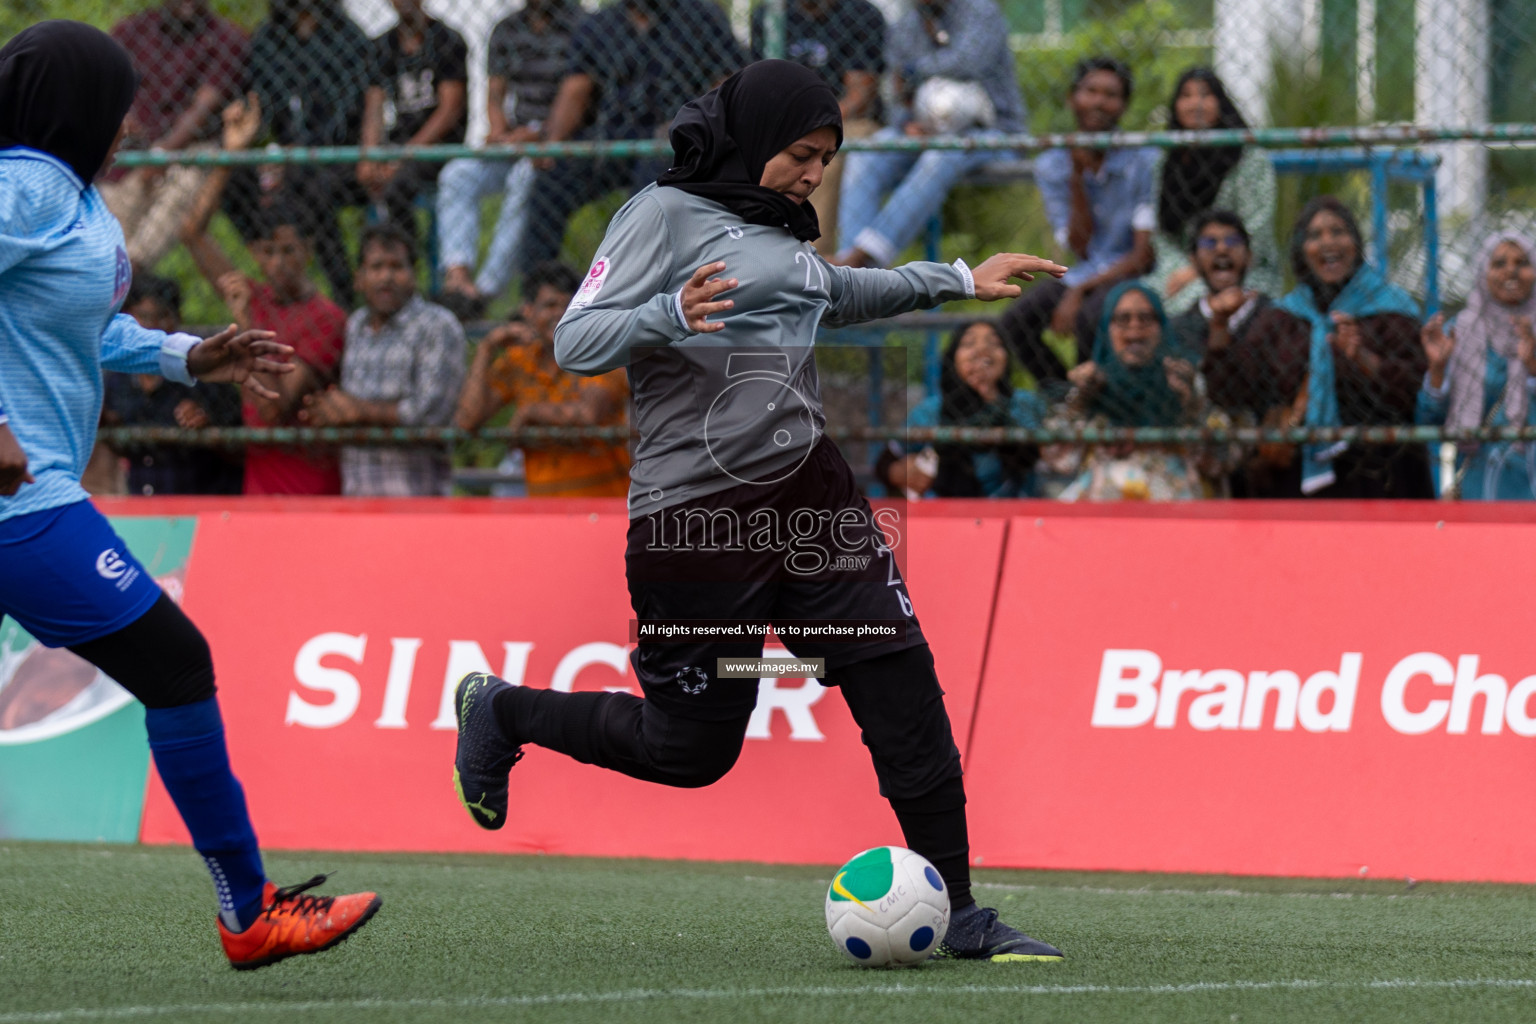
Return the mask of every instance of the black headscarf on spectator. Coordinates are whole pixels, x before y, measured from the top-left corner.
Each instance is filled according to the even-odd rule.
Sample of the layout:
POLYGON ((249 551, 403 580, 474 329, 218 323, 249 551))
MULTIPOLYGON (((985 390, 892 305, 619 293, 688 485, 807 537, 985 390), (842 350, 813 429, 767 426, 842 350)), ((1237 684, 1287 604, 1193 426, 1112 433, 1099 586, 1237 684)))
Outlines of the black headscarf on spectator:
POLYGON ((87 187, 101 169, 135 94, 139 80, 126 50, 108 35, 91 26, 65 19, 40 22, 15 35, 0 51, 0 148, 22 146, 48 153, 70 166, 87 187))
POLYGON ((793 142, 822 127, 834 127, 839 147, 842 141, 842 118, 836 94, 817 73, 799 64, 781 60, 758 61, 732 76, 714 90, 682 106, 672 124, 670 135, 675 164, 658 179, 660 185, 675 187, 726 206, 749 223, 788 228, 796 238, 812 242, 821 235, 814 207, 759 184, 766 163, 793 142))
POLYGON ((1314 198, 1306 203, 1297 218, 1292 232, 1290 252, 1293 273, 1297 282, 1309 286, 1319 309, 1327 310, 1365 260, 1362 235, 1356 219, 1349 207, 1332 195, 1322 195, 1314 198), (1315 277, 1307 263, 1304 250, 1307 232, 1311 222, 1317 214, 1325 211, 1338 215, 1356 244, 1356 259, 1350 275, 1337 285, 1327 285, 1315 277))
MULTIPOLYGON (((956 366, 956 356, 961 340, 968 331, 979 324, 991 328, 987 321, 974 321, 957 326, 945 347, 941 358, 939 424, 943 426, 983 427, 1018 427, 1011 417, 1012 389, 1010 382, 1013 360, 1006 343, 998 339, 1005 357, 1004 373, 997 384, 999 394, 995 401, 989 402, 961 379, 956 366)), ((984 497, 971 456, 975 453, 990 451, 998 455, 1005 477, 1016 487, 1020 487, 1039 458, 1039 447, 1025 444, 975 445, 948 443, 935 445, 939 467, 933 487, 935 493, 944 497, 984 497)))
MULTIPOLYGON (((1222 183, 1242 157, 1243 146, 1178 146, 1170 149, 1163 167, 1158 216, 1160 228, 1168 234, 1183 241, 1184 232, 1194 216, 1213 206, 1222 183)), ((1188 70, 1179 77, 1173 91, 1168 113, 1170 130, 1179 130, 1188 127, 1178 123, 1176 111, 1177 100, 1186 83, 1196 79, 1205 84, 1216 98, 1219 112, 1215 129, 1247 129, 1247 125, 1218 76, 1208 67, 1196 67, 1188 70)))

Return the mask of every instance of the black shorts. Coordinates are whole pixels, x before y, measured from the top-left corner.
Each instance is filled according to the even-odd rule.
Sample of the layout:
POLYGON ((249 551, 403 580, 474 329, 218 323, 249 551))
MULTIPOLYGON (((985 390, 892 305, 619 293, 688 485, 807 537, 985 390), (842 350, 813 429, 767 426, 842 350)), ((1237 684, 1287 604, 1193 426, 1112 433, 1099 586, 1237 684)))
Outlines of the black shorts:
MULTIPOLYGON (((899 553, 885 543, 888 532, 899 547, 908 526, 887 509, 878 521, 835 445, 824 438, 790 477, 772 485, 744 484, 630 521, 625 565, 631 601, 639 624, 664 620, 799 623, 889 624, 897 633, 889 639, 795 638, 779 633, 795 658, 824 658, 828 671, 926 643, 899 568, 899 553)), ((736 641, 640 641, 630 658, 646 697, 672 715, 721 721, 749 715, 757 699, 758 680, 718 677, 717 658, 759 658, 764 647, 761 638, 736 641)))

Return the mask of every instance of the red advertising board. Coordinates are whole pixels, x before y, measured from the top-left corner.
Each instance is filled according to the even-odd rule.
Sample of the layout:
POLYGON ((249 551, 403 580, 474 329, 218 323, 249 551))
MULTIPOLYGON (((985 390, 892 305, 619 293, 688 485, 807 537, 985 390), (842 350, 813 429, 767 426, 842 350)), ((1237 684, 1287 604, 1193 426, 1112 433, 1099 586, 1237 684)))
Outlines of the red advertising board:
MULTIPOLYGON (((879 796, 866 752, 841 699, 808 680, 782 679, 764 694, 740 763, 723 782, 700 791, 676 791, 635 781, 534 748, 515 769, 508 827, 486 833, 473 826, 452 792, 453 716, 444 696, 467 670, 488 669, 528 685, 572 689, 628 688, 638 693, 626 659, 630 610, 623 575, 625 519, 619 502, 543 514, 461 514, 244 508, 201 515, 184 605, 211 641, 232 754, 262 840, 268 847, 371 850, 508 851, 832 863, 871 845, 901 841, 894 818, 879 796)), ((907 569, 916 609, 934 649, 958 737, 970 727, 1006 520, 953 517, 906 521, 907 569)), ((151 779, 142 834, 147 842, 186 842, 186 835, 158 780, 151 779)))
POLYGON ((1012 520, 967 767, 973 857, 990 866, 1536 881, 1536 821, 1525 811, 1536 794, 1536 654, 1528 599, 1536 576, 1536 523, 1521 522, 1209 520, 1045 517, 1012 520))

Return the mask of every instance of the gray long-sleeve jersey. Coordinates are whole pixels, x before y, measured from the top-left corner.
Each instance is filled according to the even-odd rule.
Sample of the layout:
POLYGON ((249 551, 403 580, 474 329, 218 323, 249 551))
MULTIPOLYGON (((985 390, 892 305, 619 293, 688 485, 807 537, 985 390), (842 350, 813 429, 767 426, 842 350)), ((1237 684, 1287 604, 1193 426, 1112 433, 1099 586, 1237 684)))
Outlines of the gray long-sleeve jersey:
POLYGON ((677 189, 652 185, 638 193, 615 216, 579 291, 555 330, 555 355, 561 368, 588 376, 627 366, 640 438, 631 471, 630 516, 637 517, 741 484, 772 485, 793 473, 820 438, 825 424, 814 360, 814 343, 819 323, 841 327, 975 295, 972 276, 965 264, 913 263, 891 270, 833 267, 785 229, 748 224, 724 206, 677 189), (719 297, 734 301, 733 309, 709 317, 726 325, 718 332, 694 334, 682 316, 681 289, 699 266, 724 261, 721 279, 737 278, 739 286, 719 297))

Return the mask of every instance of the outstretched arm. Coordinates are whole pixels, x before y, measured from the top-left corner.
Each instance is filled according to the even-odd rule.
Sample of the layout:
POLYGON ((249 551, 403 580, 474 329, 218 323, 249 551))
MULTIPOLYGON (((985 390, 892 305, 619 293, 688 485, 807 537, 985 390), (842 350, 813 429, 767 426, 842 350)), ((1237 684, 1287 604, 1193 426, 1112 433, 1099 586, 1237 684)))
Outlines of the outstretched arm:
POLYGON ((970 298, 992 301, 1021 295, 1021 287, 1010 282, 1013 278, 1029 281, 1041 273, 1060 278, 1068 269, 1044 258, 1023 254, 1001 253, 989 258, 973 270, 958 260, 953 264, 915 262, 889 270, 832 266, 820 260, 820 267, 830 275, 831 304, 824 322, 829 326, 844 326, 892 316, 952 300, 970 298))

